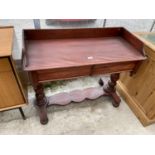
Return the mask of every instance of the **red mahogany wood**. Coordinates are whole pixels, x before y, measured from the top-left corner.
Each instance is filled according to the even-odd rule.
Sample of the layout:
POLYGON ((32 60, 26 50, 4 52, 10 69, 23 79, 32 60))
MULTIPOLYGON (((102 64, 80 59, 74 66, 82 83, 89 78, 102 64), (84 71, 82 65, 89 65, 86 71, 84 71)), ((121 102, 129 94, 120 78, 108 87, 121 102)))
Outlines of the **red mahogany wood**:
POLYGON ((103 95, 108 96, 112 96, 110 97, 114 100, 113 101, 112 103, 114 107, 118 107, 121 101, 119 96, 117 95, 115 85, 116 87, 116 83, 119 78, 119 73, 114 73, 116 74, 111 74, 110 79, 108 83, 106 88, 104 88, 105 94, 103 95))
POLYGON ((38 79, 40 82, 45 81, 53 81, 58 80, 69 79, 78 77, 87 76, 97 75, 102 73, 103 74, 113 73, 117 72, 128 71, 132 70, 135 66, 135 63, 131 62, 122 62, 124 63, 119 63, 105 64, 89 66, 72 67, 66 68, 54 69, 40 70, 35 72, 38 74, 38 79))
MULTIPOLYGON (((33 29, 23 31, 23 66, 24 70, 28 72, 32 80, 32 83, 36 92, 37 105, 40 111, 40 120, 42 124, 46 124, 48 121, 46 107, 48 105, 48 101, 47 101, 43 91, 42 84, 47 81, 51 81, 65 79, 74 78, 82 76, 89 76, 99 74, 112 74, 111 79, 105 91, 104 95, 112 97, 114 102, 113 104, 116 108, 119 105, 120 99, 117 95, 115 89, 116 83, 119 77, 119 72, 126 71, 133 71, 137 68, 137 64, 146 59, 143 52, 143 43, 138 39, 130 32, 123 28, 119 27, 120 28, 97 28, 75 29, 63 29, 31 30, 33 29)), ((77 98, 73 99, 66 97, 69 96, 64 93, 59 95, 65 96, 69 101, 79 100, 77 98)), ((75 91, 73 92, 73 96, 80 93, 75 91)), ((66 101, 59 103, 61 106, 66 101)), ((97 92, 96 90, 93 92, 97 92)))
POLYGON ((144 58, 142 54, 126 41, 123 39, 119 37, 110 37, 106 38, 96 38, 68 39, 64 39, 42 40, 31 40, 27 41, 27 52, 29 64, 26 68, 24 69, 28 71, 31 70, 42 70, 55 68, 64 68, 80 66, 85 66, 85 65, 89 66, 94 65, 105 64, 121 62, 136 61, 143 60, 144 58), (116 51, 112 54, 111 56, 112 51, 116 51))

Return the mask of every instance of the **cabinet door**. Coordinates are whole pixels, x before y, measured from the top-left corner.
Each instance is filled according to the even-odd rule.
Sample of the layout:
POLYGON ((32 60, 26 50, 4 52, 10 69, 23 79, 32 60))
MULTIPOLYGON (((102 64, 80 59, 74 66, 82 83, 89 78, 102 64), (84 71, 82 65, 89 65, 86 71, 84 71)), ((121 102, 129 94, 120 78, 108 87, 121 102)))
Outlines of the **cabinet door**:
POLYGON ((8 58, 0 58, 0 72, 11 71, 12 70, 11 67, 10 63, 8 58))
MULTIPOLYGON (((18 84, 14 74, 12 70, 10 70, 11 66, 9 67, 8 67, 10 64, 8 66, 9 61, 6 57, 5 59, 6 59, 4 64, 7 64, 7 68, 6 66, 0 66, 1 70, 0 68, 0 110, 3 109, 8 109, 12 107, 18 106, 19 105, 24 104, 24 100, 22 95, 18 84)), ((2 62, 1 59, 0 61, 2 62)))

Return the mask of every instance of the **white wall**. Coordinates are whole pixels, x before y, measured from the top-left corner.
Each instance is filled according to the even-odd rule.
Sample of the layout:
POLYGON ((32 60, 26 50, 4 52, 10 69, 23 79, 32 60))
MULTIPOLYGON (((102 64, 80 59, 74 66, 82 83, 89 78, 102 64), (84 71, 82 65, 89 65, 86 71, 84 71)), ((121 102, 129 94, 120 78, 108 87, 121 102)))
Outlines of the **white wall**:
POLYGON ((141 31, 150 31, 150 29, 152 25, 154 20, 152 19, 139 19, 141 20, 137 19, 123 19, 119 20, 115 19, 109 19, 111 20, 107 20, 106 23, 106 27, 113 26, 121 26, 125 27, 131 31, 138 31, 136 32, 141 31))
MULTIPOLYGON (((21 58, 22 44, 22 29, 25 28, 34 28, 33 20, 31 19, 1 19, 0 22, 0 26, 2 26, 13 25, 15 28, 16 37, 15 46, 13 54, 13 56, 15 59, 19 59, 21 58)), ((133 19, 135 20, 131 19, 108 19, 107 21, 106 19, 106 23, 105 27, 120 26, 121 26, 125 27, 131 31, 150 31, 152 25, 154 20, 152 19, 133 19)), ((41 24, 41 28, 60 28, 77 27, 103 27, 104 20, 103 19, 99 19, 95 21, 96 22, 81 24, 80 26, 79 24, 77 25, 74 24, 70 26, 69 24, 61 25, 60 24, 48 25, 46 24, 45 20, 40 20, 41 24)), ((155 31, 155 27, 154 25, 153 31, 155 31)))
POLYGON ((49 19, 48 22, 50 25, 48 25, 46 24, 46 20, 40 20, 41 22, 41 27, 44 28, 77 28, 81 27, 85 28, 90 27, 103 27, 103 23, 104 21, 103 19, 99 19, 91 21, 80 22, 79 24, 73 23, 72 25, 71 22, 67 22, 63 24, 63 22, 56 22, 55 20, 49 19))

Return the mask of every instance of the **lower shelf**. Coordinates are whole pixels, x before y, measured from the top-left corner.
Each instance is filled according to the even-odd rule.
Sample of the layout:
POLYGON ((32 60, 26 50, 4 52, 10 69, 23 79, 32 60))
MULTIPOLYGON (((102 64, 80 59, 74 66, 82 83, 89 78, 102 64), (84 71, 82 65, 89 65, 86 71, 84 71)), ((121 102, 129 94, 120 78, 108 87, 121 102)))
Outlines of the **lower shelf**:
POLYGON ((103 95, 104 94, 103 87, 91 87, 93 88, 89 88, 82 90, 77 90, 67 93, 69 92, 60 93, 52 96, 48 98, 49 104, 50 105, 66 105, 70 103, 71 102, 81 102, 86 99, 90 99, 92 100, 97 98, 103 95))

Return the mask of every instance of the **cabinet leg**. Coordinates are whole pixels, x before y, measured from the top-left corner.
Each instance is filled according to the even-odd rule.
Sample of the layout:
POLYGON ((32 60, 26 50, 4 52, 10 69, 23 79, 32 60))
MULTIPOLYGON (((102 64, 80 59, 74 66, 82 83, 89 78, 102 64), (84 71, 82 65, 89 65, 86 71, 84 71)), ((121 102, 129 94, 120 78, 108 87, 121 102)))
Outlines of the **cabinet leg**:
POLYGON ((121 100, 119 96, 117 95, 116 91, 116 87, 117 81, 119 78, 119 73, 113 73, 115 74, 111 74, 110 79, 107 86, 104 90, 105 91, 105 95, 108 96, 112 97, 113 101, 112 103, 114 107, 118 107, 120 104, 121 100))
POLYGON ((23 119, 23 120, 27 120, 26 119, 25 115, 21 107, 19 109, 21 115, 23 119))
POLYGON ((36 105, 37 105, 40 118, 41 125, 42 123, 43 125, 48 123, 47 110, 47 105, 48 103, 44 93, 44 89, 42 84, 37 84, 35 88, 33 89, 35 89, 36 101, 36 105))

